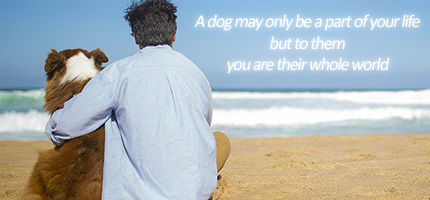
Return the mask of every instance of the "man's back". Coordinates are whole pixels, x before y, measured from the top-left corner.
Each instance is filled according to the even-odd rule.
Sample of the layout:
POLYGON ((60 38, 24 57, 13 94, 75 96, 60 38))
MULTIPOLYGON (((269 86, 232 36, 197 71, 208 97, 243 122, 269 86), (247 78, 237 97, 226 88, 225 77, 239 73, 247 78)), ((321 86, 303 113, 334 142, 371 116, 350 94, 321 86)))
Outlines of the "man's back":
POLYGON ((174 51, 167 44, 155 47, 147 47, 132 56, 113 63, 99 74, 109 82, 108 86, 113 92, 116 104, 112 116, 106 124, 106 140, 103 194, 103 199, 200 199, 209 198, 216 186, 216 147, 210 124, 212 113, 212 103, 210 87, 204 75, 194 64, 181 54, 174 51))

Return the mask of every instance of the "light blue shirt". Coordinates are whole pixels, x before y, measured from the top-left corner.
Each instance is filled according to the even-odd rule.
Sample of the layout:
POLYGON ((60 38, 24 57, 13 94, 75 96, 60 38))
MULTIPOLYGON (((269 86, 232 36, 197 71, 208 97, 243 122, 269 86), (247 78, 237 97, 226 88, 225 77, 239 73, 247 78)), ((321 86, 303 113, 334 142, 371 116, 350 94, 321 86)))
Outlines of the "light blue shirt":
POLYGON ((212 99, 210 86, 205 76, 189 59, 165 45, 144 48, 134 55, 115 62, 108 66, 91 80, 80 94, 65 103, 64 108, 55 112, 47 125, 46 133, 53 143, 60 144, 64 141, 84 135, 93 131, 105 123, 105 152, 103 190, 102 195, 104 200, 119 199, 140 199, 161 200, 165 199, 206 200, 213 194, 217 181, 216 148, 214 136, 210 127, 212 115, 212 99))

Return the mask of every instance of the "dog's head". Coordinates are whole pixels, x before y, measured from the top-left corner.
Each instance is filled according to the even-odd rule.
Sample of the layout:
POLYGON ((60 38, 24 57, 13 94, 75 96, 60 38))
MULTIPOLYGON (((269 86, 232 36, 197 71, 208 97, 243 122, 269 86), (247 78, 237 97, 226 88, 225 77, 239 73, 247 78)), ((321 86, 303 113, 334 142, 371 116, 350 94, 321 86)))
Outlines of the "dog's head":
POLYGON ((47 79, 44 109, 51 114, 56 110, 62 107, 64 103, 78 93, 80 93, 88 81, 102 70, 102 63, 108 62, 108 59, 104 53, 99 49, 94 50, 90 52, 80 49, 69 49, 58 52, 53 49, 46 59, 46 63, 44 67, 47 79))

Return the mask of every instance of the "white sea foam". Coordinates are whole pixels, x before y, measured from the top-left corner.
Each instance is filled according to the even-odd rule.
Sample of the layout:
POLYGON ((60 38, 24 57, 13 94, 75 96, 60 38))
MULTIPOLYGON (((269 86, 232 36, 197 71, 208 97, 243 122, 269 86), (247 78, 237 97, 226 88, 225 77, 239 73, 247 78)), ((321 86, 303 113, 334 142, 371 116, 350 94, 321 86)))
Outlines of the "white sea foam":
POLYGON ((363 104, 376 104, 399 105, 430 105, 430 89, 425 90, 411 91, 367 91, 363 92, 351 91, 327 92, 291 92, 287 93, 277 92, 213 92, 213 98, 216 99, 327 99, 339 101, 344 101, 363 104))
MULTIPOLYGON (((308 109, 289 107, 274 107, 265 109, 214 109, 212 124, 224 126, 237 126, 254 127, 258 126, 273 127, 289 125, 301 125, 354 120, 363 120, 372 121, 398 118, 407 120, 426 119, 430 119, 430 109, 418 109, 393 107, 375 108, 364 107, 356 109, 344 109, 340 110, 328 109, 308 109)), ((8 112, 0 114, 0 133, 23 132, 43 132, 49 117, 48 113, 40 112, 35 110, 31 110, 25 113, 14 112, 8 112)))
POLYGON ((35 98, 33 99, 43 98, 45 94, 45 90, 43 89, 36 89, 34 90, 23 91, 21 90, 3 91, 0 91, 0 99, 3 98, 13 96, 20 97, 35 98))
POLYGON ((371 121, 397 118, 410 120, 419 119, 430 119, 430 109, 424 109, 400 108, 395 107, 373 108, 364 107, 356 109, 344 109, 340 110, 328 109, 308 109, 289 107, 271 107, 273 108, 261 109, 232 109, 228 110, 224 109, 218 109, 214 110, 212 123, 213 125, 230 126, 246 126, 250 127, 263 126, 272 127, 288 125, 316 124, 320 123, 333 122, 352 120, 367 120, 371 121))
POLYGON ((25 113, 14 112, 6 112, 0 114, 0 133, 4 133, 25 132, 39 132, 43 133, 46 124, 49 118, 49 116, 47 113, 39 112, 35 110, 31 110, 25 113))

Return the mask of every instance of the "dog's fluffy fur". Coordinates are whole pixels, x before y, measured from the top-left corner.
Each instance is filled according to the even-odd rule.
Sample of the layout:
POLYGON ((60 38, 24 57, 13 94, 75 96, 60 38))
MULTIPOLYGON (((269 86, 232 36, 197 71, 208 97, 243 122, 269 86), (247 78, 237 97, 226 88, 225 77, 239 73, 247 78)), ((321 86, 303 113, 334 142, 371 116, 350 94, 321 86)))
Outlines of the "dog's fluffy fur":
MULTIPOLYGON (((36 163, 21 200, 90 200, 101 199, 103 172, 104 140, 104 125, 90 134, 76 138, 66 142, 61 146, 44 152, 39 152, 39 157, 36 163)), ((45 70, 47 79, 45 101, 44 109, 51 114, 62 107, 64 103, 74 95, 82 91, 85 85, 90 79, 94 75, 102 69, 101 65, 109 60, 104 53, 98 49, 90 52, 80 49, 66 50, 59 52, 53 49, 46 59, 45 70), (69 60, 73 61, 71 65, 69 60)))

